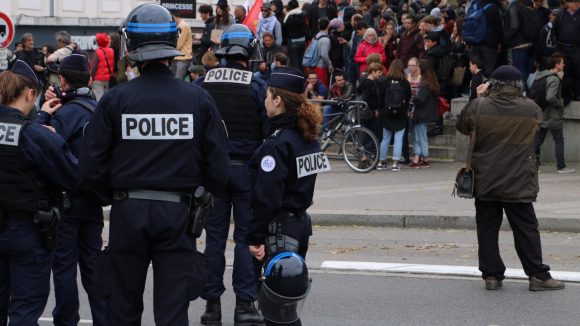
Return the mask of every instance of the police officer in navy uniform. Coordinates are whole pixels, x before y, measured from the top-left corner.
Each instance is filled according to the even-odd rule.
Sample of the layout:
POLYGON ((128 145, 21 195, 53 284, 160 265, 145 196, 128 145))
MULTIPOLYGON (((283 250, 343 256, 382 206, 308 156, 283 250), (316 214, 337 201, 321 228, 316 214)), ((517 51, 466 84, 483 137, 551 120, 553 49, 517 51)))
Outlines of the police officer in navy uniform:
POLYGON ((206 227, 206 245, 204 253, 208 257, 210 264, 209 282, 202 296, 207 302, 205 313, 201 317, 201 323, 205 325, 221 325, 221 307, 220 298, 225 290, 223 276, 225 269, 225 250, 232 212, 235 224, 233 236, 235 242, 233 272, 233 286, 236 297, 236 304, 234 318, 235 325, 263 325, 264 320, 253 304, 257 297, 256 276, 254 272, 254 264, 246 243, 244 241, 251 216, 250 208, 251 194, 251 181, 248 169, 248 163, 251 156, 265 138, 267 130, 267 120, 264 104, 266 86, 263 81, 252 77, 252 73, 247 70, 250 58, 259 53, 258 42, 249 28, 240 24, 234 24, 224 30, 221 40, 221 48, 216 51, 216 56, 226 59, 226 66, 212 69, 199 81, 212 96, 223 118, 228 132, 230 163, 228 185, 224 191, 216 195, 215 206, 210 215, 206 227))
MULTIPOLYGON (((5 325, 8 315, 11 325, 36 325, 45 308, 50 289, 50 274, 60 215, 56 195, 65 190, 74 190, 79 184, 77 161, 64 140, 57 134, 40 124, 31 122, 26 118, 33 108, 41 86, 33 70, 23 61, 18 60, 10 71, 5 71, 0 74, 0 183, 0 323, 5 325)), ((60 105, 55 99, 45 102, 43 107, 60 105)))
MULTIPOLYGON (((270 260, 277 252, 284 251, 296 253, 305 259, 308 248, 309 238, 312 233, 310 217, 305 211, 311 206, 317 174, 331 170, 329 162, 316 140, 322 118, 319 110, 302 96, 304 89, 304 78, 301 72, 293 68, 281 67, 273 71, 268 82, 267 96, 265 102, 270 124, 270 135, 253 156, 250 164, 253 175, 253 187, 252 206, 253 218, 250 223, 246 240, 250 247, 251 254, 260 260, 270 260)), ((276 325, 276 320, 263 311, 268 325, 276 325)), ((286 325, 301 325, 299 319, 284 321, 286 325)))
MULTIPOLYGON (((106 325, 105 318, 105 301, 95 294, 93 257, 101 251, 102 245, 103 213, 100 203, 85 192, 79 191, 70 194, 71 207, 63 212, 63 219, 59 228, 59 243, 56 250, 52 269, 53 273, 55 301, 55 307, 52 312, 55 325, 76 325, 79 321, 79 304, 77 282, 77 263, 80 269, 82 282, 88 297, 94 325, 106 325)), ((55 131, 64 138, 69 145, 73 154, 77 157, 81 150, 81 145, 85 127, 89 122, 97 103, 90 95, 88 84, 90 79, 89 67, 86 57, 79 53, 72 53, 61 61, 59 68, 59 78, 61 89, 56 90, 51 86, 45 94, 45 99, 59 98, 62 104, 57 111, 54 107, 45 107, 39 113, 35 121, 43 124, 54 127, 55 131)))
POLYGON ((101 99, 86 130, 79 163, 81 177, 86 186, 95 191, 104 199, 113 194, 108 248, 99 257, 99 283, 107 300, 107 321, 109 325, 140 325, 143 308, 143 295, 149 264, 153 269, 153 309, 156 325, 188 325, 188 301, 195 300, 204 289, 207 279, 206 260, 196 249, 196 243, 189 231, 193 213, 197 208, 192 203, 199 186, 212 193, 220 192, 226 183, 229 164, 226 148, 226 133, 220 114, 208 93, 199 87, 174 78, 169 65, 171 58, 183 54, 175 49, 179 31, 169 11, 158 4, 142 4, 131 11, 121 31, 130 52, 128 56, 137 63, 141 73, 139 77, 109 90, 101 99))

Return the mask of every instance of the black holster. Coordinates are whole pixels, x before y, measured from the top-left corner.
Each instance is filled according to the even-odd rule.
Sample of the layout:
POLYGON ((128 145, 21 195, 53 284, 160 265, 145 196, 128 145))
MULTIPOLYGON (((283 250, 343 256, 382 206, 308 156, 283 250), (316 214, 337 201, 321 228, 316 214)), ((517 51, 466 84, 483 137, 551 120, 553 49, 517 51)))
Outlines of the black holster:
POLYGON ((289 236, 282 233, 282 222, 280 218, 276 218, 269 226, 269 232, 275 235, 267 237, 265 242, 266 256, 269 257, 273 256, 276 252, 283 251, 287 251, 291 252, 298 253, 299 247, 299 241, 289 236))
POLYGON ((204 187, 199 186, 196 190, 192 201, 189 209, 190 213, 191 220, 189 228, 189 232, 193 237, 198 238, 200 237, 206 224, 207 218, 211 209, 212 209, 214 203, 212 194, 204 189, 204 187))
POLYGON ((47 210, 41 210, 34 214, 33 220, 40 235, 44 246, 47 251, 52 251, 57 247, 58 243, 58 232, 59 226, 61 219, 61 215, 60 210, 56 207, 52 207, 47 210))

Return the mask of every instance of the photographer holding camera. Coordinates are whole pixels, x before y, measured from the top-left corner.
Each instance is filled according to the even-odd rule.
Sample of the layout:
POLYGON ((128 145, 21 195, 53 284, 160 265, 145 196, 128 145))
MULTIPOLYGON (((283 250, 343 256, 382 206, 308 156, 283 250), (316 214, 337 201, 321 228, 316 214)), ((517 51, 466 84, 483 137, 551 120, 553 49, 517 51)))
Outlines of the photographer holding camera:
MULTIPOLYGON (((79 264, 83 285, 87 293, 95 325, 104 325, 105 305, 104 301, 96 296, 94 290, 94 270, 91 264, 92 257, 100 252, 102 246, 103 212, 99 201, 82 192, 75 192, 70 195, 71 208, 63 212, 64 217, 59 228, 60 238, 52 267, 56 302, 56 306, 52 313, 56 324, 77 324, 80 318, 78 313, 79 307, 77 282, 77 263, 79 264)), ((58 72, 58 76, 60 87, 50 86, 44 95, 48 99, 55 99, 63 105, 51 107, 45 105, 36 118, 36 122, 52 127, 69 145, 73 154, 79 158, 85 127, 90 121, 97 102, 92 98, 88 84, 90 79, 89 66, 85 56, 75 51, 61 60, 58 72)))

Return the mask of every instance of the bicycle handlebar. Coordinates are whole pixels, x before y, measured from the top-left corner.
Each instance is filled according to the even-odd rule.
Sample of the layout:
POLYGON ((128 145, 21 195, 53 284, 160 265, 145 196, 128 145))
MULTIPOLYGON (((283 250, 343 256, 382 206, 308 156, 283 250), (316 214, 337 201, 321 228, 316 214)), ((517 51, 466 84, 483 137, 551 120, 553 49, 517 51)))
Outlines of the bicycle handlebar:
POLYGON ((340 104, 344 103, 348 105, 357 105, 355 106, 361 105, 368 108, 368 104, 364 101, 354 100, 340 99, 330 100, 326 100, 310 99, 308 100, 314 103, 327 104, 331 105, 334 104, 340 104))

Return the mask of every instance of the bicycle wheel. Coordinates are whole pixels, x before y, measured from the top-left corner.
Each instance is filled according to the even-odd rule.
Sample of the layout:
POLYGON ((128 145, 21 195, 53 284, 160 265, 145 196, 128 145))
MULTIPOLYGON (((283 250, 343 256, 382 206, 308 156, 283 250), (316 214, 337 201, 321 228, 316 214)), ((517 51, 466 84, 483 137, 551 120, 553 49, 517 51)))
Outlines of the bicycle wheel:
POLYGON ((346 131, 341 145, 343 158, 348 166, 354 171, 360 173, 366 173, 374 169, 379 160, 379 143, 373 132, 364 127, 357 126, 346 131))

